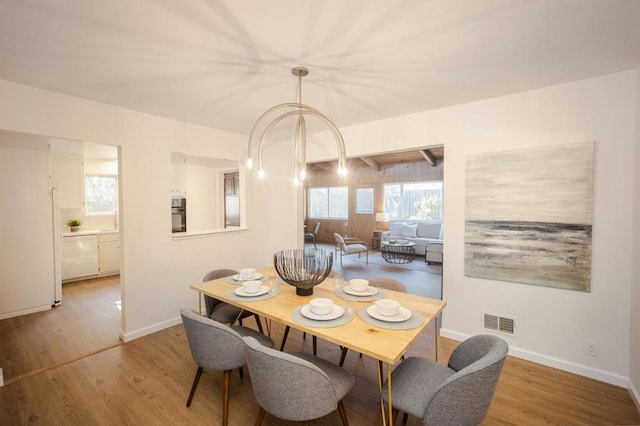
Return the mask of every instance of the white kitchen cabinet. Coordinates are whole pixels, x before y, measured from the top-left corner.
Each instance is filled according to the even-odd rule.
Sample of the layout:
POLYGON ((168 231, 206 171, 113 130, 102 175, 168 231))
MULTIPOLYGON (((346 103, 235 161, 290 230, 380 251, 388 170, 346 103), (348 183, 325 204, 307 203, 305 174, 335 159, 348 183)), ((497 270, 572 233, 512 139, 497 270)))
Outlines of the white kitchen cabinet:
POLYGON ((53 186, 57 188, 58 206, 62 209, 79 209, 83 208, 84 192, 84 180, 83 157, 77 155, 56 153, 52 155, 51 159, 52 177, 53 186))
POLYGON ((187 160, 185 155, 176 153, 171 153, 171 192, 172 196, 185 196, 186 194, 187 177, 186 162, 187 160))
POLYGON ((99 275, 110 275, 119 273, 120 265, 119 234, 117 233, 98 234, 98 249, 99 271, 99 275))

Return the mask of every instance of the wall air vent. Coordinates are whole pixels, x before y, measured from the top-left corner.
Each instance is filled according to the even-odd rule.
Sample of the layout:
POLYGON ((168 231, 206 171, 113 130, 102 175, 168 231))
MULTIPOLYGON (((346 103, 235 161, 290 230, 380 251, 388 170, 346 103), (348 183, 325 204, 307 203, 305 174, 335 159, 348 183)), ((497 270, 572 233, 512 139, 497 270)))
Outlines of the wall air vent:
POLYGON ((483 316, 483 328, 494 331, 511 335, 515 335, 516 329, 516 322, 514 318, 510 318, 497 315, 484 313, 483 316))

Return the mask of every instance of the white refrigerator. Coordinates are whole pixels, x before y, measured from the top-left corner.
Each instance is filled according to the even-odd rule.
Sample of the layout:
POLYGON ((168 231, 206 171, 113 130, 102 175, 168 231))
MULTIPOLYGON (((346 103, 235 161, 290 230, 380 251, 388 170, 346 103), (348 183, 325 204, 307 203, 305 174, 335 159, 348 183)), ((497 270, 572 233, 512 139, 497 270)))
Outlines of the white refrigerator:
POLYGON ((0 223, 0 294, 0 319, 16 316, 49 309, 61 302, 61 256, 62 234, 60 217, 56 202, 56 191, 50 187, 50 177, 49 144, 46 138, 28 135, 0 132, 0 204, 2 211, 0 223))

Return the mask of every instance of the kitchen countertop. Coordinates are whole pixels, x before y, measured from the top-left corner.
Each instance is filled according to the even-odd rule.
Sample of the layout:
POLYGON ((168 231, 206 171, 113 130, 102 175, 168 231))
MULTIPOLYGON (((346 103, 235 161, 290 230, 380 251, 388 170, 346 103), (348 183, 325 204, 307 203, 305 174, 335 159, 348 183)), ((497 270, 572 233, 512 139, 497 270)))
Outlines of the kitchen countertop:
POLYGON ((120 233, 119 229, 104 229, 102 230, 86 230, 71 232, 65 232, 63 233, 63 237, 81 236, 92 235, 107 234, 120 233))

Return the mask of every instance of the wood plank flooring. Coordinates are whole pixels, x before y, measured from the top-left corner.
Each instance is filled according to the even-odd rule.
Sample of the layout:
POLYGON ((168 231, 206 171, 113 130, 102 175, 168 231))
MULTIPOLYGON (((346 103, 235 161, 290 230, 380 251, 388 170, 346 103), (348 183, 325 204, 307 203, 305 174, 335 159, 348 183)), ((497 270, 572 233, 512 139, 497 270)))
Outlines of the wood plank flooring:
MULTIPOLYGON (((137 425, 220 424, 222 373, 205 371, 190 409, 184 407, 196 367, 191 358, 183 327, 179 325, 125 344, 118 341, 119 313, 109 313, 119 298, 118 277, 109 277, 115 282, 84 282, 65 289, 78 294, 77 314, 66 314, 54 320, 47 317, 47 312, 35 314, 36 318, 9 319, 10 326, 0 320, 0 366, 14 374, 0 390, 0 425, 40 424, 53 425, 137 425), (83 285, 96 285, 94 291, 85 292, 83 285), (68 331, 85 323, 84 332, 81 326, 73 332, 68 331), (100 287, 113 288, 103 292, 100 287)), ((629 390, 514 358, 509 356, 484 425, 583 425, 640 424, 640 415, 629 394, 629 390)), ((360 358, 350 351, 344 366, 356 376, 356 385, 344 401, 351 426, 380 425, 375 361, 367 357, 360 358)), ((253 425, 258 409, 251 386, 251 380, 245 368, 244 380, 234 371, 231 384, 230 425, 253 425)), ((433 330, 432 325, 409 351, 408 356, 434 357, 433 330)), ((311 352, 311 338, 303 339, 301 333, 291 332, 288 339, 286 350, 311 352)), ((319 355, 336 363, 340 355, 338 347, 328 342, 319 341, 319 355)), ((441 338, 441 362, 445 363, 457 342, 441 338)), ((340 424, 338 412, 334 412, 311 423, 320 426, 340 424)), ((421 279, 411 271, 399 270, 396 278, 421 285, 421 279)), ((348 280, 350 274, 364 275, 360 265, 346 265, 342 272, 348 280)), ((394 270, 367 268, 368 277, 390 276, 394 270)), ((264 426, 293 424, 267 415, 264 426)), ((279 324, 273 324, 273 339, 279 344, 283 329, 279 324)), ((410 418, 409 426, 421 425, 420 419, 410 418)), ((255 326, 250 320, 246 325, 255 326)))

